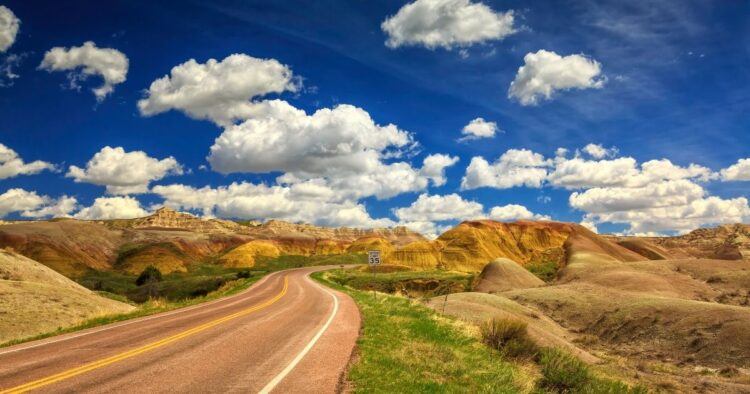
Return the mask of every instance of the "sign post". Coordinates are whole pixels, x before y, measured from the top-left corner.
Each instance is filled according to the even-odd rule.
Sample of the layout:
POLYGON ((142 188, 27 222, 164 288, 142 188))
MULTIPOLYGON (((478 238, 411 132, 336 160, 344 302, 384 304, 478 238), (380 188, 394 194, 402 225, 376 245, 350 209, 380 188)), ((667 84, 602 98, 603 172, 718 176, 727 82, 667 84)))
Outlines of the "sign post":
POLYGON ((371 284, 373 287, 373 295, 376 299, 376 293, 374 284, 375 280, 375 267, 381 264, 380 255, 380 250, 372 250, 368 252, 368 263, 371 269, 372 276, 372 280, 371 284))

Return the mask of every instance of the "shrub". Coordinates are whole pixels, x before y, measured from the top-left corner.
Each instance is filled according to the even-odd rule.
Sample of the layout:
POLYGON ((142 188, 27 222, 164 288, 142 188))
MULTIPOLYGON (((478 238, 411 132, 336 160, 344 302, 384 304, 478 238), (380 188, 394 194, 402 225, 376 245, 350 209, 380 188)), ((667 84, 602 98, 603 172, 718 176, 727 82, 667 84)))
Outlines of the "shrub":
POLYGON ((527 330, 527 324, 521 321, 508 319, 492 319, 480 326, 483 342, 489 346, 499 351, 505 356, 515 358, 535 357, 538 350, 536 343, 529 337, 527 330))
POLYGON ((162 279, 162 275, 160 271, 155 266, 149 265, 143 270, 136 280, 136 285, 141 286, 145 284, 150 283, 160 282, 162 279))
POLYGON ((251 277, 252 275, 250 271, 251 270, 242 270, 236 273, 236 277, 239 279, 246 279, 251 277))
POLYGON ((573 356, 558 349, 552 348, 541 349, 539 361, 543 375, 539 382, 539 386, 550 391, 564 393, 579 392, 583 392, 585 388, 591 381, 591 376, 586 364, 573 356))

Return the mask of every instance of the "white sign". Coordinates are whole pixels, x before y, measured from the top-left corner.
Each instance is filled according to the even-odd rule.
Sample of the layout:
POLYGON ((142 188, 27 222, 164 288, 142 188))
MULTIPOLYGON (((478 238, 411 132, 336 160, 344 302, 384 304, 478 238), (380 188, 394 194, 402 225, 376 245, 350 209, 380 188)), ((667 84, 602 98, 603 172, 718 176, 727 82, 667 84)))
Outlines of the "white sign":
POLYGON ((376 250, 371 250, 373 251, 368 251, 368 264, 371 265, 380 265, 381 262, 380 257, 380 251, 376 250))

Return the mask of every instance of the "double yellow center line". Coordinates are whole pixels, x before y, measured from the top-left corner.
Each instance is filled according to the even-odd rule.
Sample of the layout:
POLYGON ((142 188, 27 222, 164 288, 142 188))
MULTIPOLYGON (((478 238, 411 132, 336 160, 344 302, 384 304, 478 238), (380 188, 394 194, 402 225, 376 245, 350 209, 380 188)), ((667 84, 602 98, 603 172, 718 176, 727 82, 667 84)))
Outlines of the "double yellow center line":
POLYGON ((274 304, 286 294, 288 287, 288 279, 285 275, 281 292, 272 298, 262 303, 195 327, 152 343, 109 357, 102 359, 53 375, 18 386, 0 391, 0 394, 21 393, 33 390, 94 370, 153 350, 175 342, 231 320, 250 314, 274 304))

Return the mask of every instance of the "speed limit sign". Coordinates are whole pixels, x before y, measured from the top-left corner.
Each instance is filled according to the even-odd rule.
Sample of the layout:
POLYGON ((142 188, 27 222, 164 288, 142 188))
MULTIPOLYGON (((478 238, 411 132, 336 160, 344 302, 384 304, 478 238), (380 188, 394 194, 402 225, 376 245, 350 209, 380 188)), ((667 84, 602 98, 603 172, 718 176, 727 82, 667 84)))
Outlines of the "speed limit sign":
POLYGON ((380 251, 376 250, 371 250, 373 251, 368 251, 368 264, 372 266, 380 265, 381 262, 380 257, 380 251))

